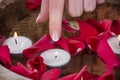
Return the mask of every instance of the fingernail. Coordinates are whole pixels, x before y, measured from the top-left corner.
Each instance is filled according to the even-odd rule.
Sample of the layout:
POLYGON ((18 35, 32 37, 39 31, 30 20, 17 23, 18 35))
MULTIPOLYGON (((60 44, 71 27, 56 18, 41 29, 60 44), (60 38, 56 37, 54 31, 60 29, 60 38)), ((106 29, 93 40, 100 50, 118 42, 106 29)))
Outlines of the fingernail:
POLYGON ((54 42, 57 42, 58 41, 60 37, 59 36, 58 31, 53 31, 51 37, 54 42))
POLYGON ((40 16, 38 16, 36 20, 36 23, 39 23, 39 20, 40 16))
POLYGON ((106 0, 97 0, 97 4, 103 4, 105 1, 106 0))

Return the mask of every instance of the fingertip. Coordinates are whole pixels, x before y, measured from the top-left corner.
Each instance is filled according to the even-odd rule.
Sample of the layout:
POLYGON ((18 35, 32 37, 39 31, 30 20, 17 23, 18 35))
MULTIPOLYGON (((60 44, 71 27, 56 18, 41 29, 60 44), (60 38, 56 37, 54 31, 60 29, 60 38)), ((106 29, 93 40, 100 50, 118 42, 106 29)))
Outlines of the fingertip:
POLYGON ((41 6, 41 10, 39 14, 36 19, 36 23, 41 23, 45 22, 48 18, 49 14, 49 8, 48 10, 49 6, 49 0, 42 0, 41 6))
POLYGON ((47 14, 42 15, 42 13, 41 13, 37 16, 36 21, 36 23, 41 23, 45 22, 48 18, 47 14))
POLYGON ((59 1, 54 0, 50 0, 49 11, 49 25, 50 35, 53 41, 55 42, 59 40, 61 36, 61 29, 62 19, 64 4, 64 0, 57 0, 59 1))
POLYGON ((49 23, 49 28, 51 39, 55 42, 56 42, 60 39, 61 35, 61 22, 60 24, 59 20, 50 20, 49 23))
POLYGON ((78 11, 79 12, 75 11, 77 12, 69 10, 68 12, 71 17, 78 17, 82 15, 83 14, 83 10, 82 9, 78 11))
POLYGON ((97 0, 97 4, 103 4, 105 1, 106 0, 97 0))
POLYGON ((71 17, 78 17, 82 15, 83 13, 83 0, 68 0, 68 12, 71 17))
POLYGON ((60 34, 58 30, 53 30, 50 35, 52 40, 55 42, 59 41, 60 37, 60 34))
POLYGON ((55 42, 56 42, 60 39, 61 35, 61 27, 56 24, 56 27, 54 23, 52 26, 52 23, 49 27, 51 39, 55 42))
POLYGON ((39 16, 40 18, 39 14, 36 19, 36 23, 39 23, 39 16))
POLYGON ((96 6, 96 0, 84 0, 84 10, 87 12, 91 12, 95 10, 96 6))

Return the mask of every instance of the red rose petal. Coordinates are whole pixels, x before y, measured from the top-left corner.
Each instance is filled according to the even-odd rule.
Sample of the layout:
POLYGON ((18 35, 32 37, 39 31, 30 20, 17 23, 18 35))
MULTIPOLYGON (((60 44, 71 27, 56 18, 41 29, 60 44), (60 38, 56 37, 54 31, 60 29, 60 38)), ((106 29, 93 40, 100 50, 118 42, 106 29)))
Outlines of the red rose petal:
POLYGON ((62 70, 58 69, 52 69, 48 71, 47 71, 42 75, 40 80, 57 80, 60 74, 60 71, 62 70))
POLYGON ((79 39, 83 41, 86 41, 87 38, 91 36, 97 36, 98 34, 97 30, 92 26, 84 22, 85 21, 78 20, 79 26, 80 26, 79 39))
POLYGON ((73 74, 68 75, 64 77, 57 79, 60 80, 73 80, 77 75, 77 73, 73 73, 73 74))
POLYGON ((82 76, 84 72, 85 72, 88 67, 86 64, 80 71, 77 75, 73 80, 79 80, 82 76))
POLYGON ((66 39, 62 38, 57 42, 54 44, 56 44, 61 48, 62 48, 67 51, 69 52, 69 49, 66 39))
POLYGON ((39 6, 40 6, 42 0, 27 0, 26 3, 27 8, 30 10, 37 8, 39 6))
POLYGON ((112 67, 119 66, 120 64, 120 63, 117 57, 113 52, 110 47, 107 41, 108 38, 112 36, 108 34, 105 34, 101 40, 100 40, 97 51, 98 51, 98 56, 103 60, 106 65, 107 66, 112 67))
POLYGON ((110 20, 104 19, 106 20, 101 21, 102 28, 106 31, 110 32, 110 28, 112 24, 112 21, 110 20))
POLYGON ((39 74, 41 74, 46 70, 46 66, 43 62, 43 58, 41 56, 37 56, 27 61, 27 66, 31 71, 32 69, 32 71, 36 69, 37 71, 38 69, 39 74))
POLYGON ((67 42, 69 47, 70 53, 73 55, 75 55, 81 51, 86 47, 84 43, 80 41, 71 39, 66 39, 67 42))
POLYGON ((97 80, 115 80, 114 76, 114 72, 112 67, 111 69, 107 69, 97 80))
POLYGON ((120 34, 120 20, 114 20, 113 19, 112 24, 110 28, 111 31, 118 35, 120 34))
POLYGON ((28 77, 32 79, 37 80, 39 76, 39 74, 37 70, 36 71, 32 71, 27 68, 22 64, 21 63, 17 63, 17 66, 13 66, 9 69, 12 71, 22 75, 26 77, 28 77))
POLYGON ((49 35, 44 35, 43 37, 34 44, 29 48, 28 48, 23 51, 23 55, 27 58, 29 58, 34 57, 37 53, 48 49, 53 48, 56 46, 52 44, 54 43, 51 41, 51 39, 49 35))
POLYGON ((88 46, 92 51, 97 52, 97 47, 99 43, 99 39, 98 38, 94 36, 93 38, 93 36, 88 38, 87 38, 86 42, 88 46))
POLYGON ((29 48, 28 48, 23 51, 23 55, 27 58, 30 58, 36 56, 34 55, 38 55, 36 54, 45 50, 51 49, 56 47, 57 48, 58 47, 63 49, 71 53, 72 51, 72 54, 76 54, 76 50, 77 52, 78 48, 81 48, 82 51, 85 47, 84 43, 81 42, 76 40, 69 40, 71 39, 68 40, 61 37, 59 41, 57 42, 53 42, 50 37, 49 35, 46 35, 44 36, 29 48), (72 50, 70 46, 74 46, 74 47, 72 50))
POLYGON ((96 79, 100 76, 87 72, 88 71, 84 72, 83 76, 83 80, 98 80, 96 79))
POLYGON ((10 52, 8 46, 4 46, 0 47, 0 62, 3 63, 4 66, 8 68, 11 68, 9 67, 13 66, 10 58, 10 52))
POLYGON ((58 79, 59 80, 82 80, 83 77, 83 80, 97 80, 98 76, 99 75, 95 75, 88 72, 86 70, 88 66, 86 64, 80 71, 79 73, 74 73, 66 76, 58 79))
POLYGON ((86 22, 91 25, 100 33, 105 31, 103 27, 100 23, 100 22, 94 19, 89 19, 84 22, 86 22))

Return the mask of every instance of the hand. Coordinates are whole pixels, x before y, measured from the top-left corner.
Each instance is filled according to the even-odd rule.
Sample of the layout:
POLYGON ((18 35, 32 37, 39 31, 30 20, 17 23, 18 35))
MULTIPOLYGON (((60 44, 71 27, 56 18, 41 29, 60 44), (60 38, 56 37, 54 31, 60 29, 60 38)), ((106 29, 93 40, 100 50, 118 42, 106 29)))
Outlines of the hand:
POLYGON ((61 28, 62 18, 64 6, 64 4, 67 4, 68 9, 68 13, 73 17, 77 17, 82 15, 83 13, 83 11, 90 12, 95 10, 96 6, 96 4, 100 4, 105 2, 105 0, 66 0, 68 1, 64 0, 42 0, 41 9, 41 10, 36 20, 37 23, 41 23, 45 21, 49 18, 49 27, 50 35, 53 41, 58 41, 61 35, 61 28))

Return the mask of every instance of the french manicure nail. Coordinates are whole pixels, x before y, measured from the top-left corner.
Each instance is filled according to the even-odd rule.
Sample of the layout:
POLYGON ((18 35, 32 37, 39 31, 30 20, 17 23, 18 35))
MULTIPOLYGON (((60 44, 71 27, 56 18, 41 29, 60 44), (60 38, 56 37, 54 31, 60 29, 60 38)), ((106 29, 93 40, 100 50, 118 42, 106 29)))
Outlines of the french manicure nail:
POLYGON ((54 42, 57 42, 58 41, 60 37, 59 36, 58 31, 53 31, 51 37, 54 42))

